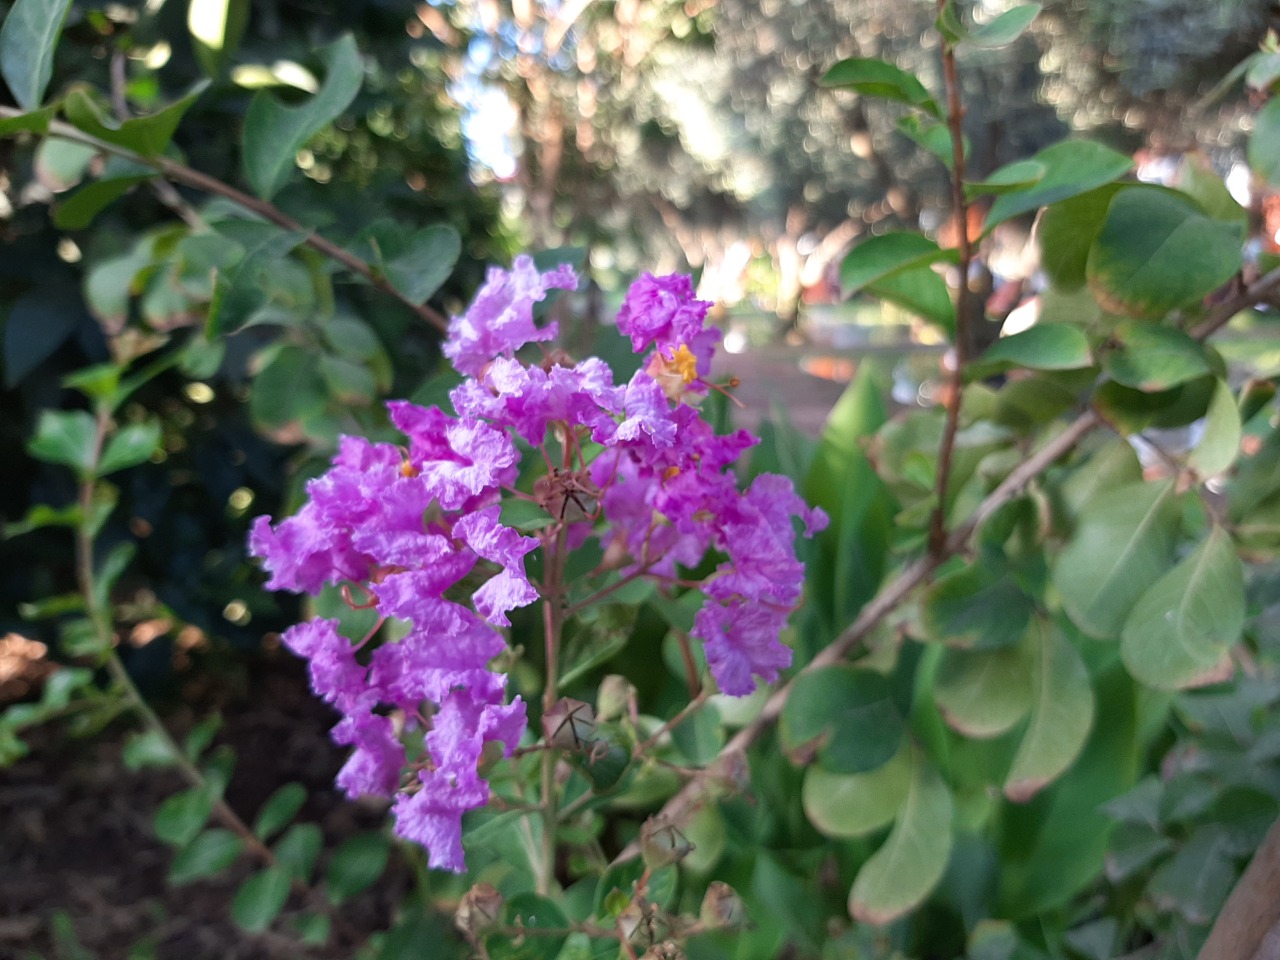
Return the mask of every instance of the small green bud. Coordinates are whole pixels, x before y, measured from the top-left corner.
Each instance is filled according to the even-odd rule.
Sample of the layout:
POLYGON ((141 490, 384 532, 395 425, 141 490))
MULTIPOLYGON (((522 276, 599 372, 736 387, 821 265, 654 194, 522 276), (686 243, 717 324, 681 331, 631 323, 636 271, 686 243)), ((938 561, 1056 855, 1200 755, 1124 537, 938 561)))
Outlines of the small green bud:
POLYGON ((641 826, 640 839, 642 856, 646 866, 653 870, 677 863, 694 850, 694 844, 690 841, 673 825, 650 818, 641 826))
POLYGON ((658 905, 647 901, 637 895, 617 918, 618 927, 629 944, 645 951, 664 940, 670 932, 670 925, 658 905))
POLYGON ((636 694, 635 686, 623 676, 612 674, 603 678, 598 692, 596 712, 599 719, 606 722, 622 718, 627 715, 636 694))

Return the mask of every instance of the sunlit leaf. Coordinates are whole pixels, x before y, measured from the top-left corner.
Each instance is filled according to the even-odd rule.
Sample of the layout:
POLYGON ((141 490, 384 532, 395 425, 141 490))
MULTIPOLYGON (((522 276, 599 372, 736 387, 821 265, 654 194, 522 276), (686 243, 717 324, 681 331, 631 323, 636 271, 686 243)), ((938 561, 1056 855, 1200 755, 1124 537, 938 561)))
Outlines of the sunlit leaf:
POLYGON ((935 703, 949 726, 969 737, 982 738, 999 736, 1012 728, 1028 714, 1033 698, 1033 665, 1026 646, 1018 645, 1003 649, 987 650, 947 650, 943 657, 934 689, 935 703))
POLYGON ((879 97, 918 108, 939 119, 943 114, 938 104, 915 75, 883 60, 866 58, 850 58, 833 65, 820 80, 822 86, 851 89, 865 96, 879 97))
POLYGON ((825 836, 841 839, 865 836, 890 824, 901 808, 910 787, 912 766, 910 749, 904 748, 888 762, 875 770, 858 774, 836 774, 814 765, 806 769, 801 797, 806 816, 816 829, 825 836))
POLYGON ((0 28, 0 71, 18 105, 29 112, 39 107, 51 77, 55 47, 70 5, 70 0, 14 0, 0 28))

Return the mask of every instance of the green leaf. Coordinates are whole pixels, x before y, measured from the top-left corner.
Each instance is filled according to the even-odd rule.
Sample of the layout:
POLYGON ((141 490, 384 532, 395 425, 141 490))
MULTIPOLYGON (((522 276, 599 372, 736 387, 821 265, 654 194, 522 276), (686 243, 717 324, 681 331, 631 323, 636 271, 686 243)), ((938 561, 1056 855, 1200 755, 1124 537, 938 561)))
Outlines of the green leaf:
POLYGON ((1040 370, 1068 370, 1084 368, 1093 364, 1093 358, 1086 335, 1078 328, 1069 324, 1054 323, 1036 325, 1022 332, 999 338, 974 362, 982 369, 1000 371, 1012 368, 1026 368, 1040 370))
POLYGON ((338 903, 369 888, 382 876, 387 864, 391 845, 383 834, 370 831, 350 836, 338 847, 329 863, 325 880, 327 895, 331 902, 338 903))
POLYGON ((318 368, 332 399, 339 404, 346 407, 367 407, 372 403, 376 395, 376 385, 373 374, 367 365, 342 357, 326 354, 320 358, 318 368))
POLYGON ((242 138, 244 173, 255 192, 264 199, 270 199, 287 181, 294 168, 296 153, 321 129, 336 118, 352 103, 363 81, 363 70, 358 49, 353 38, 349 34, 316 51, 327 70, 321 90, 300 106, 285 106, 264 90, 256 94, 246 113, 242 138))
POLYGON ((944 278, 931 269, 927 267, 896 272, 867 286, 866 291, 882 300, 892 303, 934 324, 949 338, 954 336, 955 326, 955 308, 944 278))
POLYGON ((0 137, 10 137, 16 134, 28 132, 39 134, 47 133, 49 123, 54 117, 58 108, 58 104, 51 104, 45 107, 14 117, 0 118, 0 137))
POLYGON ((304 944, 315 946, 324 946, 330 938, 332 925, 330 917, 326 914, 320 913, 309 913, 293 918, 291 922, 298 932, 299 937, 304 944))
POLYGON ((285 231, 273 226, 262 224, 250 224, 245 236, 244 253, 235 265, 218 272, 205 323, 204 336, 211 341, 236 332, 247 324, 267 302, 271 280, 281 261, 305 239, 302 233, 285 231))
POLYGON ((892 686, 886 677, 873 671, 846 666, 833 666, 798 676, 781 716, 779 732, 782 746, 794 763, 806 764, 816 756, 817 765, 833 773, 859 773, 874 769, 886 763, 897 753, 905 732, 905 723, 894 699, 892 686))
POLYGON ((1072 645, 1057 627, 1037 622, 1032 631, 1039 641, 1036 652, 1035 687, 1030 723, 1019 745, 1003 787, 1004 794, 1013 802, 1024 803, 1066 771, 1080 754, 1088 738, 1094 718, 1094 697, 1087 668, 1072 645))
POLYGON ((848 297, 876 282, 904 271, 926 267, 939 262, 955 262, 957 258, 956 250, 944 250, 922 234, 908 232, 896 232, 871 237, 858 245, 845 256, 840 268, 841 290, 848 297))
POLYGON ((1200 440, 1188 458, 1188 464, 1203 478, 1213 477, 1224 472, 1233 465, 1239 453, 1242 439, 1241 412, 1227 381, 1218 380, 1205 417, 1203 432, 1200 440))
POLYGON ((1208 824, 1196 830, 1178 853, 1158 869, 1151 879, 1146 892, 1159 909, 1175 911, 1192 924, 1207 925, 1217 916, 1237 880, 1236 853, 1228 830, 1220 824, 1208 824))
POLYGON ((1049 168, 1037 160, 1021 160, 1005 165, 988 176, 985 180, 968 182, 964 185, 966 197, 972 199, 984 195, 995 195, 1028 189, 1041 181, 1049 168))
POLYGON ((183 747, 186 757, 194 763, 198 761, 206 749, 211 745, 216 734, 222 724, 222 716, 216 712, 207 716, 192 727, 184 739, 183 747))
POLYGON ((305 803, 307 796, 305 788, 300 783, 292 782, 282 786, 272 793, 260 809, 254 823, 253 832, 262 841, 268 840, 291 822, 305 803))
POLYGON ((902 807, 910 788, 912 765, 910 748, 904 747, 888 762, 875 770, 859 774, 834 774, 815 765, 806 770, 801 794, 802 804, 810 823, 823 835, 837 839, 849 839, 868 835, 890 824, 902 807))
POLYGON ((27 443, 28 452, 34 457, 47 462, 69 466, 83 472, 89 472, 93 468, 96 452, 95 448, 96 424, 92 415, 84 411, 56 411, 44 410, 37 423, 35 436, 27 443))
POLYGON ((1045 175, 1031 188, 998 196, 986 219, 985 230, 989 232, 999 223, 1085 193, 1119 178, 1132 169, 1132 161, 1128 156, 1091 141, 1067 140, 1044 149, 1031 158, 1046 167, 1045 175))
POLYGON ((883 60, 864 58, 850 58, 838 62, 829 69, 819 82, 826 87, 851 89, 864 96, 879 97, 920 109, 940 120, 944 116, 938 104, 915 75, 883 60))
POLYGON ((921 601, 921 625, 928 639, 963 649, 989 649, 1009 646, 1017 642, 1025 630, 1034 605, 1013 579, 1004 563, 993 563, 989 557, 940 577, 929 585, 921 601))
POLYGON ((1120 652, 1127 668, 1137 681, 1158 689, 1179 690, 1229 679, 1234 671, 1230 651, 1242 634, 1245 616, 1244 570, 1229 535, 1222 527, 1215 525, 1206 538, 1195 550, 1141 595, 1125 623, 1120 652))
MULTIPOLYGON (((954 167, 954 156, 950 131, 946 124, 920 114, 910 113, 899 118, 897 124, 899 130, 916 144, 938 157, 950 171, 954 167)), ((963 155, 968 156, 971 144, 968 137, 962 137, 963 155)))
POLYGON ((449 277, 461 252, 461 239, 457 230, 448 224, 435 224, 413 234, 402 251, 384 265, 386 277, 397 291, 416 304, 425 303, 449 277))
POLYGON ((1159 318, 1174 309, 1194 305, 1241 270, 1243 230, 1239 224, 1212 219, 1179 192, 1151 186, 1134 186, 1120 191, 1112 200, 1105 221, 1090 252, 1086 269, 1088 286, 1104 309, 1118 314, 1146 318, 1159 318))
POLYGON ((1128 323, 1116 329, 1112 338, 1118 346, 1103 355, 1102 366, 1105 373, 1120 384, 1149 393, 1161 392, 1210 373, 1210 366, 1203 346, 1185 333, 1174 328, 1141 323, 1128 323))
POLYGON ((81 230, 87 228, 101 211, 128 192, 137 184, 149 179, 150 175, 137 176, 95 181, 82 187, 57 205, 54 216, 54 225, 63 230, 81 230))
POLYGON ((1117 638, 1134 603, 1166 570, 1180 523, 1180 509, 1171 483, 1138 483, 1105 492, 1083 507, 1075 534, 1059 555, 1053 569, 1053 578, 1068 617, 1087 634, 1101 638, 1117 638))
POLYGON ((57 138, 46 138, 36 147, 34 167, 38 181, 55 194, 69 189, 82 181, 88 172, 90 165, 99 152, 94 146, 57 138))
POLYGON ((499 518, 500 523, 526 533, 538 530, 557 522, 541 505, 530 500, 508 497, 501 502, 499 518))
POLYGON ((15 100, 23 110, 32 111, 39 107, 51 77, 56 44, 70 6, 70 0, 14 0, 0 29, 0 71, 15 100))
POLYGON ((157 811, 154 822, 154 828, 158 838, 163 842, 178 847, 184 847, 200 833, 212 812, 214 801, 213 795, 204 787, 192 787, 175 794, 164 801, 157 811))
POLYGON ((567 937, 568 921, 556 903, 548 898, 531 893, 520 893, 504 903, 502 918, 504 925, 522 927, 526 929, 565 930, 564 934, 523 936, 514 938, 498 933, 488 936, 483 943, 490 960, 553 960, 558 957, 567 937))
POLYGON ((1254 129, 1247 148, 1247 155, 1250 166, 1255 173, 1273 186, 1280 186, 1280 99, 1273 98, 1256 114, 1254 129))
POLYGON ((149 459, 158 447, 161 439, 161 427, 159 421, 148 421, 123 427, 108 440, 98 465, 97 473, 101 476, 142 463, 149 459))
POLYGON ((1007 45, 1018 39, 1029 27, 1043 7, 1037 3, 1029 3, 1010 8, 989 22, 973 28, 963 40, 965 44, 986 48, 994 48, 1007 45))
POLYGON ((1231 194, 1224 182, 1213 170, 1206 156, 1197 152, 1185 155, 1179 166, 1175 187, 1179 191, 1191 197, 1205 213, 1217 220, 1235 223, 1247 229, 1248 214, 1231 194))
POLYGON ((78 330, 86 317, 84 307, 74 289, 63 285, 38 288, 22 295, 12 302, 4 323, 3 353, 5 386, 13 388, 47 359, 78 330))
POLYGON ((238 889, 232 905, 232 918, 239 927, 249 933, 260 933, 268 929, 288 899, 292 881, 289 872, 281 866, 274 866, 263 870, 249 877, 238 889))
MULTIPOLYGON (((1041 250, 1042 266, 1056 288, 1065 291, 1078 290, 1085 286, 1088 255, 1105 221, 1112 199, 1123 186, 1114 182, 1045 207, 1035 230, 1041 250)), ((1089 304, 1095 303, 1088 294, 1083 294, 1089 304)))
POLYGON ((324 409, 327 398, 326 386, 319 372, 315 355, 307 349, 290 345, 281 350, 262 371, 254 382, 249 404, 252 417, 258 423, 270 428, 279 428, 319 413, 324 409))
POLYGON ((99 105, 90 89, 82 85, 69 90, 62 106, 65 116, 72 125, 96 138, 125 148, 145 157, 159 157, 168 146, 183 116, 208 86, 206 81, 197 85, 183 97, 154 114, 118 121, 112 117, 99 105))
POLYGON ((167 767, 174 766, 178 760, 167 737, 155 730, 133 733, 126 742, 122 754, 122 761, 127 769, 134 771, 150 766, 159 767, 167 767))
POLYGON ((954 0, 946 0, 935 19, 935 26, 946 42, 953 46, 961 41, 968 35, 968 31, 960 21, 955 11, 954 0))
POLYGON ((856 921, 877 925, 885 925, 902 916, 920 904, 942 877, 951 852, 953 804, 948 788, 926 757, 919 750, 913 752, 911 781, 905 803, 885 844, 866 862, 858 873, 849 895, 849 912, 856 921))
POLYGON ((293 825, 275 845, 273 849, 277 864, 302 882, 307 883, 323 845, 323 835, 320 827, 312 823, 299 823, 293 825))
POLYGON ((1033 695, 1032 664, 1025 644, 1002 649, 973 651, 949 649, 943 655, 933 692, 935 702, 947 725, 969 737, 980 738, 996 737, 1012 729, 1030 711, 1033 695))
POLYGON ((201 833, 188 845, 178 852, 170 867, 167 882, 172 886, 181 886, 218 873, 230 866, 244 849, 244 841, 232 831, 223 829, 210 829, 201 833))

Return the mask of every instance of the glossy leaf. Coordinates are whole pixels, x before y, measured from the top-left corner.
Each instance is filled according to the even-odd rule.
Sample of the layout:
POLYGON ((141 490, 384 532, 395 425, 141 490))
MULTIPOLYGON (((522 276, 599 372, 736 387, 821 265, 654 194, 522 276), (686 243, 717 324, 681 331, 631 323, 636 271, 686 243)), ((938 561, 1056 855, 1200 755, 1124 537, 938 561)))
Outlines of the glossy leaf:
POLYGON ((1167 571, 1181 515, 1171 483, 1138 483, 1103 492, 1082 508, 1076 533, 1060 553, 1053 568, 1053 578, 1068 616, 1082 631, 1099 638, 1117 638, 1135 601, 1167 571))
POLYGON ((1178 690, 1228 679, 1234 670, 1229 650, 1240 639, 1245 619, 1244 571, 1229 534, 1222 527, 1214 526, 1205 540, 1187 557, 1155 583, 1138 600, 1126 622, 1122 634, 1121 655, 1129 672, 1140 682, 1159 689, 1178 690))
POLYGON ((983 180, 965 183, 965 195, 970 199, 985 195, 995 195, 1027 189, 1038 183, 1047 172, 1047 167, 1041 162, 1034 160, 1021 160, 1006 165, 995 171, 983 180))
POLYGON ((907 270, 913 270, 940 262, 955 262, 956 251, 940 249, 937 244, 918 233, 898 232, 874 236, 857 245, 843 260, 840 269, 841 288, 845 296, 849 296, 878 281, 907 270))
POLYGON ((1248 214, 1232 195, 1223 180, 1214 172, 1208 159, 1204 154, 1193 152, 1185 156, 1179 165, 1175 188, 1192 198, 1204 212, 1215 219, 1238 224, 1243 227, 1247 226, 1248 214))
POLYGON ((231 865, 244 848, 244 841, 234 833, 225 829, 210 829, 199 834, 175 856, 170 867, 167 882, 173 886, 182 886, 218 873, 231 865))
POLYGON ((328 865, 325 884, 328 897, 335 904, 369 888, 381 877, 387 865, 390 849, 389 841, 381 833, 365 832, 349 837, 338 847, 328 865))
POLYGON ((180 99, 153 114, 117 121, 96 100, 89 88, 78 86, 69 91, 64 101, 63 109, 68 122, 97 139, 123 147, 145 157, 159 157, 168 146, 183 116, 204 91, 208 83, 201 83, 180 99))
POLYGON ((1118 346, 1103 355, 1102 368, 1112 379, 1125 386, 1150 393, 1165 391, 1211 372, 1203 346, 1186 334, 1174 328, 1141 323, 1128 323, 1117 329, 1113 337, 1118 346))
POLYGON ((287 783, 272 793, 259 810, 253 826, 253 833, 261 840, 268 840, 291 822, 304 805, 307 796, 305 788, 300 783, 287 783))
POLYGON ((448 224, 437 224, 422 229, 408 238, 405 248, 383 266, 386 277, 396 289, 414 303, 424 304, 449 277, 461 252, 461 239, 456 229, 448 224))
POLYGON ((781 717, 779 732, 783 747, 794 762, 806 763, 815 756, 818 765, 833 773, 860 773, 883 765, 896 754, 905 732, 905 723, 894 700, 892 688, 886 677, 873 671, 836 665, 797 677, 781 717))
POLYGON ((1227 829, 1219 824, 1208 824, 1197 829, 1182 848, 1156 871, 1149 884, 1148 894, 1160 909, 1175 911, 1192 924, 1207 925, 1219 914, 1237 878, 1236 862, 1237 854, 1227 829))
POLYGON ((288 871, 279 865, 265 869, 251 876, 239 887, 232 904, 232 917, 237 926, 249 933, 260 933, 268 929, 287 901, 291 887, 292 880, 288 871))
POLYGON ((103 476, 147 461, 159 446, 161 438, 161 427, 158 421, 148 421, 140 423, 127 425, 110 437, 107 442, 96 472, 103 476))
POLYGON ((889 761, 877 769, 857 774, 832 773, 816 765, 810 766, 805 773, 801 796, 803 808, 811 824, 823 835, 838 839, 861 837, 888 826, 895 818, 908 794, 912 772, 911 750, 904 747, 889 761))
POLYGON ((1041 265, 1056 288, 1067 291, 1081 289, 1086 284, 1086 270, 1089 252, 1102 228, 1110 204, 1116 193, 1123 188, 1121 184, 1109 183, 1074 197, 1053 204, 1044 209, 1037 223, 1036 232, 1041 251, 1041 265))
POLYGON ((55 47, 70 5, 70 0, 14 0, 0 29, 0 71, 14 98, 23 110, 32 111, 39 107, 51 77, 55 47))
POLYGON ((1029 725, 1020 743, 1003 788, 1005 795, 1015 802, 1024 803, 1066 771, 1079 755, 1090 733, 1094 715, 1094 697, 1087 668, 1076 650, 1057 627, 1039 622, 1032 627, 1032 636, 1037 642, 1033 701, 1029 725))
POLYGON ((949 726, 968 737, 981 738, 997 737, 1011 729, 1029 713, 1033 697, 1033 664, 1025 646, 1019 645, 1003 649, 970 651, 950 649, 944 653, 933 692, 936 705, 949 726))
POLYGON ((1139 185, 1120 191, 1112 200, 1105 221, 1090 252, 1086 270, 1089 287, 1104 308, 1118 314, 1156 319, 1175 309, 1195 304, 1235 275, 1242 265, 1243 227, 1206 216, 1193 202, 1174 190, 1139 185))
POLYGON ((965 44, 986 48, 994 48, 1007 45, 1018 39, 1030 26, 1043 7, 1037 3, 1029 3, 1010 8, 989 22, 973 28, 963 40, 965 44))
POLYGON ((16 116, 0 118, 0 137, 9 137, 19 133, 27 132, 41 134, 46 133, 50 122, 56 114, 58 108, 58 104, 51 104, 45 107, 16 116))
POLYGON ((1280 99, 1273 98, 1256 114, 1253 132, 1248 143, 1247 154, 1250 166, 1255 173, 1273 186, 1280 186, 1280 99))
POLYGON ((941 120, 943 114, 938 104, 914 75, 884 60, 865 58, 850 58, 841 61, 831 67, 820 80, 821 86, 850 89, 862 95, 883 98, 918 108, 941 120))
POLYGON ((302 105, 286 106, 265 91, 258 93, 251 102, 245 117, 242 156, 246 178, 259 196, 269 200, 287 182, 294 168, 296 153, 324 126, 338 117, 353 101, 362 83, 363 73, 359 52, 352 36, 346 36, 318 50, 317 55, 325 65, 326 75, 320 90, 302 105))
POLYGON ((89 226, 100 212, 130 191, 137 184, 150 178, 150 174, 137 176, 98 180, 82 187, 58 205, 54 214, 54 224, 62 230, 82 230, 89 226))
POLYGON ((1026 368, 1040 370, 1071 370, 1090 366, 1094 362, 1088 341, 1083 331, 1072 325, 1056 323, 1037 325, 1019 333, 1000 338, 975 361, 983 370, 995 367, 1002 370, 1012 368, 1026 368))
POLYGON ((868 285, 866 291, 882 300, 892 303, 934 324, 950 338, 955 333, 955 307, 945 281, 940 275, 928 267, 899 271, 868 285))
POLYGON ((209 305, 204 332, 206 338, 212 340, 236 332, 248 323, 267 302, 268 290, 276 264, 305 239, 301 233, 284 231, 266 224, 250 224, 248 233, 244 237, 244 254, 234 265, 219 271, 216 278, 213 297, 209 305))
POLYGON ((1031 158, 1046 168, 1044 176, 1029 189, 1008 193, 997 197, 986 219, 985 228, 988 232, 1001 222, 1086 193, 1121 177, 1132 168, 1132 161, 1128 156, 1091 141, 1067 140, 1044 149, 1031 158))
POLYGON ((1201 438, 1188 458, 1188 464, 1203 478, 1213 477, 1224 472, 1232 466, 1239 454, 1242 438, 1242 413, 1230 388, 1224 380, 1218 380, 1206 414, 1201 438))
POLYGON ((947 786, 925 756, 917 750, 913 756, 911 781, 905 803, 885 844, 863 865, 856 878, 849 895, 849 913, 860 922, 878 925, 888 924, 918 906, 943 876, 951 853, 953 802, 947 786))
MULTIPOLYGON (((949 171, 954 165, 954 156, 950 131, 945 123, 928 116, 916 113, 910 113, 899 118, 897 125, 899 130, 911 140, 940 159, 949 171)), ((965 156, 969 154, 971 144, 968 137, 962 137, 962 143, 965 156)))
POLYGON ((33 457, 47 462, 69 466, 86 473, 92 468, 95 458, 94 442, 96 433, 96 425, 92 415, 84 411, 58 411, 44 410, 37 422, 35 436, 27 443, 27 449, 33 457))

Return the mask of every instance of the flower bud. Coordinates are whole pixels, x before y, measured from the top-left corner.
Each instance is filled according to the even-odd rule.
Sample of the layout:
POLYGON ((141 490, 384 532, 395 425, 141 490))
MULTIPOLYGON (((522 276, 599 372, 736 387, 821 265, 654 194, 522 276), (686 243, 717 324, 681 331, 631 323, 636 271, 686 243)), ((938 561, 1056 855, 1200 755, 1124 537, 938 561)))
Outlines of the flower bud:
POLYGON ((672 940, 666 940, 651 946, 641 955, 640 960, 686 960, 686 954, 682 948, 672 940))
POLYGON ((700 921, 708 927, 720 929, 739 929, 746 925, 746 916, 745 905, 740 896, 728 884, 714 880, 708 887, 700 911, 700 921))
POLYGON ((569 698, 563 698, 558 701, 542 717, 543 732, 548 743, 557 749, 576 752, 595 741, 596 737, 596 723, 595 712, 591 705, 581 701, 569 698))
POLYGON ((738 749, 724 754, 715 761, 709 771, 711 780, 726 790, 731 795, 746 794, 750 797, 751 779, 751 772, 745 753, 738 749))
POLYGON ((677 863, 694 850, 694 845, 673 825, 650 817, 642 826, 640 834, 641 853, 646 866, 653 870, 669 865, 677 863))
POLYGON ((504 898, 491 884, 481 882, 476 884, 464 894, 455 912, 454 921, 456 928, 468 938, 473 939, 498 925, 504 904, 504 898))
POLYGON ((640 949, 646 950, 663 941, 670 931, 670 926, 658 905, 647 901, 637 895, 617 917, 618 927, 629 944, 640 949))
POLYGON ((615 720, 626 716, 636 692, 634 685, 623 676, 612 674, 602 679, 598 695, 596 709, 598 719, 605 722, 615 720))

